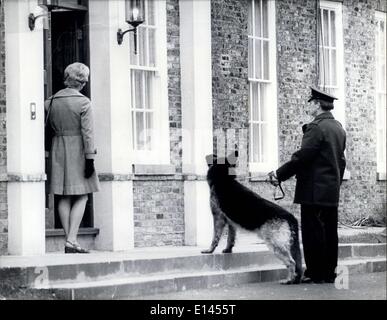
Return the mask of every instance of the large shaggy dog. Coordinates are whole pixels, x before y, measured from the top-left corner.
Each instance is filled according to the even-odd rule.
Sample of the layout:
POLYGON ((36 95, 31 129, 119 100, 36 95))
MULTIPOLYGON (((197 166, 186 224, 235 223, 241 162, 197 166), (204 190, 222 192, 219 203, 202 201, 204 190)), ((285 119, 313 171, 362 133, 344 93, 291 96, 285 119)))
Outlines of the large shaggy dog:
POLYGON ((224 227, 228 224, 228 234, 227 245, 223 252, 230 254, 235 243, 235 226, 238 225, 243 228, 257 233, 274 253, 286 266, 288 270, 288 276, 286 280, 282 280, 281 283, 286 284, 290 284, 299 283, 302 275, 302 267, 298 233, 298 223, 293 215, 281 207, 261 197, 236 181, 232 170, 234 170, 236 161, 228 161, 233 157, 223 158, 217 158, 213 155, 205 157, 209 167, 207 175, 207 180, 210 187, 210 196, 211 206, 214 222, 214 231, 212 243, 209 249, 201 252, 204 253, 212 253, 217 246, 222 235, 224 227))

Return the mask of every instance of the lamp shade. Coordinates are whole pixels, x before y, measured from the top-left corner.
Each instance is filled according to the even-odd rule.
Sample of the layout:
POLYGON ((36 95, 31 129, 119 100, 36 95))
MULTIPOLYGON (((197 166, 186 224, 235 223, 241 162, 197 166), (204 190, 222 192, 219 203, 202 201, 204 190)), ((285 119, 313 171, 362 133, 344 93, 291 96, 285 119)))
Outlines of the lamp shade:
POLYGON ((45 7, 50 11, 55 8, 59 7, 59 0, 38 0, 38 5, 44 7, 45 7))
POLYGON ((126 22, 132 25, 137 25, 143 22, 144 21, 145 9, 145 5, 144 0, 126 0, 125 3, 126 22))

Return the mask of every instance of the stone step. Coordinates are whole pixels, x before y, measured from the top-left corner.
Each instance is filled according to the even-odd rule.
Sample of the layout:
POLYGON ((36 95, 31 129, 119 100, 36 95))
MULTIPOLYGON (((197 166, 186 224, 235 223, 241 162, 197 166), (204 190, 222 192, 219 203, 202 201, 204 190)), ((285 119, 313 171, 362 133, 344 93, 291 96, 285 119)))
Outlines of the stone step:
MULTIPOLYGON (((46 229, 46 252, 64 252, 65 234, 63 229, 46 229)), ((77 236, 77 240, 82 247, 86 248, 95 249, 95 238, 99 233, 99 229, 95 228, 80 228, 77 236)))
MULTIPOLYGON (((85 255, 69 254, 48 254, 42 257, 1 257, 0 262, 0 280, 13 281, 22 287, 31 287, 42 281, 51 285, 68 283, 85 282, 114 279, 120 277, 138 277, 146 275, 178 273, 224 271, 241 268, 257 267, 281 263, 264 245, 256 245, 240 249, 232 254, 222 254, 218 253, 209 255, 200 254, 200 248, 194 247, 168 248, 148 248, 119 253, 109 252, 97 252, 85 255)), ((386 255, 386 244, 345 244, 339 246, 339 255, 340 259, 363 257, 377 257, 386 255)))
MULTIPOLYGON (((120 299, 140 297, 140 296, 173 292, 195 289, 203 289, 233 285, 264 282, 271 281, 277 281, 286 277, 287 272, 285 267, 281 264, 270 264, 258 267, 241 268, 226 270, 200 271, 185 273, 175 273, 144 275, 136 277, 123 277, 112 279, 101 280, 90 282, 83 282, 49 285, 42 285, 33 289, 40 296, 48 296, 55 299, 82 300, 87 299, 120 299)), ((386 271, 386 257, 379 257, 377 258, 368 258, 346 259, 339 262, 339 267, 346 267, 350 275, 356 273, 365 273, 386 271)))

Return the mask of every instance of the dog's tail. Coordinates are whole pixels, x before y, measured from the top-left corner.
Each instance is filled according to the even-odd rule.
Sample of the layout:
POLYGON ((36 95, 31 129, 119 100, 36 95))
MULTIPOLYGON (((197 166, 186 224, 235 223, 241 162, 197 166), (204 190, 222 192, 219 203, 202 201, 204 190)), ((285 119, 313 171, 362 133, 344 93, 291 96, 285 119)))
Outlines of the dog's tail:
POLYGON ((300 247, 299 236, 299 231, 298 222, 296 218, 292 216, 292 219, 289 220, 289 224, 292 236, 291 249, 290 247, 291 254, 296 264, 295 269, 296 275, 296 279, 299 280, 301 279, 303 271, 302 270, 302 259, 300 247))

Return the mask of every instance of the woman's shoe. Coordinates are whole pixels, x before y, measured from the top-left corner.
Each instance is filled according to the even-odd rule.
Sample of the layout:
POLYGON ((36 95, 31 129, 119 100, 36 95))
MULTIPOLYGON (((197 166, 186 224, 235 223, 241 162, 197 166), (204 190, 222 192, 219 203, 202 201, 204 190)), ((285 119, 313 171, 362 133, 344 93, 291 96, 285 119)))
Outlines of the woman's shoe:
POLYGON ((74 253, 78 253, 78 252, 75 248, 65 245, 65 252, 66 254, 68 253, 72 253, 70 254, 74 253))
POLYGON ((65 248, 65 253, 89 253, 91 252, 86 249, 82 248, 78 243, 73 243, 69 241, 66 241, 65 248))

